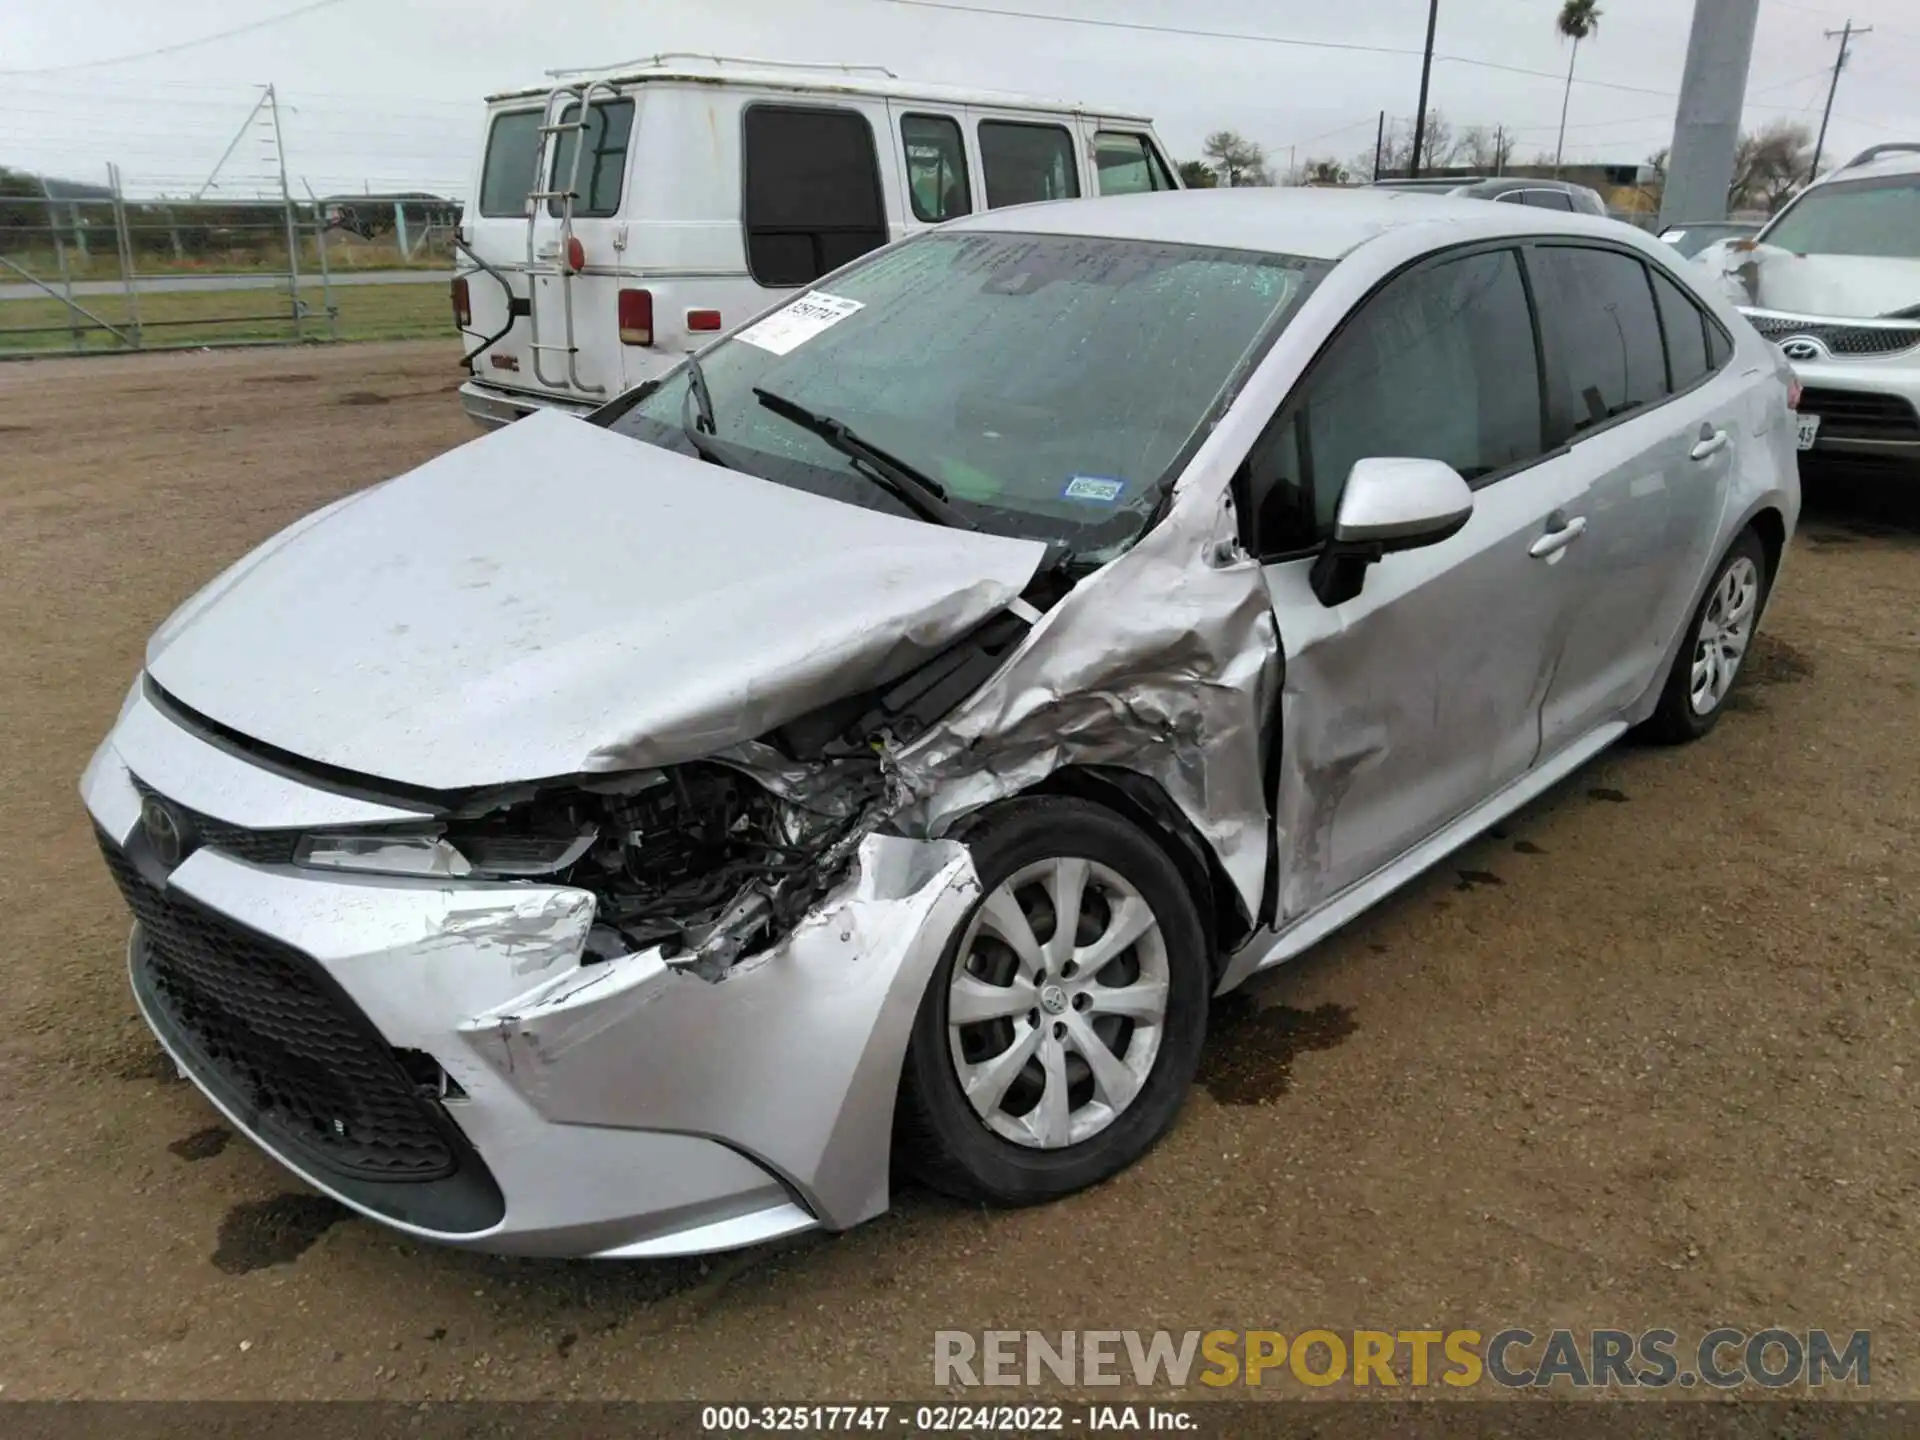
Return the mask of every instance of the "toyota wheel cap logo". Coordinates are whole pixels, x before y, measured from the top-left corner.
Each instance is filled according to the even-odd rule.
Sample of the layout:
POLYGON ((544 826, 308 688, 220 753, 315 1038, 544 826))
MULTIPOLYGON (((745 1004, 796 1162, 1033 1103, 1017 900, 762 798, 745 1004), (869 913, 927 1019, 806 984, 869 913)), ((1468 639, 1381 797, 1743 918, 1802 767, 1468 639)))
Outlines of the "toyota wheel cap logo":
POLYGON ((176 866, 185 855, 185 839, 180 822, 169 807, 157 797, 148 796, 142 805, 141 823, 156 857, 166 867, 176 866))
POLYGON ((1818 340, 1812 337, 1798 336, 1789 339, 1782 343, 1781 349, 1788 358, 1801 361, 1812 361, 1823 357, 1826 353, 1826 347, 1818 340))

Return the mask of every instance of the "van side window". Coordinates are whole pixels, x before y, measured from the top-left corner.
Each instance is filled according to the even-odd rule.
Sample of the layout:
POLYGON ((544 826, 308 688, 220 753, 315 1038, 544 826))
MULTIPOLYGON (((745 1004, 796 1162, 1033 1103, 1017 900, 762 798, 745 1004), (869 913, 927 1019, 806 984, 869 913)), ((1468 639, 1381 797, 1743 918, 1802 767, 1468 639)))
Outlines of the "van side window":
POLYGON ((1670 388, 1674 393, 1684 390, 1707 376, 1712 368, 1709 359, 1706 319, 1700 310, 1683 292, 1680 286, 1654 267, 1650 267, 1665 341, 1670 388))
POLYGON ((771 287, 800 287, 887 242, 888 231, 873 133, 866 117, 855 111, 825 108, 752 105, 745 112, 743 222, 749 271, 760 284, 771 287))
POLYGON ((1271 556, 1304 550, 1330 534, 1341 491, 1353 463, 1368 457, 1420 457, 1445 461, 1472 483, 1533 460, 1545 451, 1540 360, 1529 303, 1515 252, 1503 249, 1450 259, 1399 276, 1366 302, 1324 350, 1247 458, 1250 501, 1256 517, 1258 554, 1271 556))
MULTIPOLYGON (((575 217, 603 218, 618 214, 634 113, 633 100, 596 102, 590 107, 584 131, 559 131, 549 187, 556 191, 566 186, 570 176, 574 177, 575 200, 572 211, 575 217), (584 135, 586 144, 576 176, 573 171, 574 150, 584 135)), ((569 124, 579 120, 579 106, 575 103, 562 112, 560 123, 569 124)), ((549 213, 558 217, 562 212, 562 202, 556 199, 548 202, 549 213)))
POLYGON ((497 114, 490 127, 479 194, 479 213, 484 217, 524 217, 529 193, 535 186, 539 141, 540 112, 528 110, 497 114))
POLYGON ((983 119, 977 129, 985 180, 987 208, 1041 201, 1077 197, 1080 193, 1072 138, 1065 128, 1049 125, 983 119))
POLYGON ((959 124, 949 116, 909 114, 900 119, 901 137, 907 167, 909 200, 914 217, 926 223, 937 223, 971 213, 970 181, 963 137, 959 124))
POLYGON ((1573 435, 1645 406, 1658 403, 1666 394, 1666 371, 1653 292, 1641 260, 1614 250, 1545 244, 1528 253, 1528 267, 1536 288, 1550 361, 1565 380, 1573 435))
POLYGON ((1172 189, 1176 188, 1163 162, 1147 138, 1141 134, 1103 131, 1095 136, 1095 154, 1099 192, 1103 195, 1129 194, 1172 189))

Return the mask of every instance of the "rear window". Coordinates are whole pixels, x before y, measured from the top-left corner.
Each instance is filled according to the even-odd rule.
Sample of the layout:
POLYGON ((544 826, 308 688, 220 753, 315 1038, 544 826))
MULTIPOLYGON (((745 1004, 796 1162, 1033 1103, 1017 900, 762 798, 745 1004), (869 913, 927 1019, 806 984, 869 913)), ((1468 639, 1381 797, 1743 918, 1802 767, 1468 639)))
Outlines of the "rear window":
POLYGON ((886 242, 888 235, 873 133, 864 115, 840 109, 754 105, 745 112, 743 221, 749 270, 761 285, 784 288, 804 285, 886 242))
POLYGON ((1706 318, 1675 282, 1655 268, 1650 268, 1664 336, 1671 389, 1678 393, 1705 377, 1713 367, 1709 357, 1706 318))
POLYGON ((959 124, 951 116, 905 115, 901 121, 901 137, 907 165, 909 198, 914 217, 929 224, 941 222, 971 213, 970 181, 963 137, 959 124))
POLYGON ((977 129, 984 172, 988 208, 1075 197, 1080 193, 1071 134, 1059 126, 1003 121, 981 121, 977 129))
MULTIPOLYGON (((634 114, 632 99, 593 103, 584 131, 563 131, 558 134, 549 188, 557 191, 567 187, 571 179, 576 197, 572 213, 577 217, 607 218, 618 213, 634 114), (578 172, 574 172, 574 154, 584 135, 586 148, 580 158, 578 172)), ((577 121, 580 107, 574 103, 562 113, 561 124, 577 121)), ((560 200, 548 201, 549 213, 559 215, 563 209, 560 200)))
POLYGON ((1764 233, 1764 242, 1804 255, 1832 254, 1920 260, 1920 174, 1872 180, 1836 182, 1809 190, 1764 233))
POLYGON ((1103 195, 1129 194, 1172 189, 1176 188, 1161 159, 1144 135, 1119 132, 1101 132, 1096 135, 1095 153, 1099 192, 1103 195))
POLYGON ((541 115, 537 110, 497 114, 490 128, 479 195, 479 212, 484 217, 516 217, 524 215, 527 196, 535 181, 541 115))
POLYGON ((1555 190, 1529 190, 1522 193, 1526 204, 1534 207, 1572 213, 1575 208, 1571 198, 1567 193, 1555 190))

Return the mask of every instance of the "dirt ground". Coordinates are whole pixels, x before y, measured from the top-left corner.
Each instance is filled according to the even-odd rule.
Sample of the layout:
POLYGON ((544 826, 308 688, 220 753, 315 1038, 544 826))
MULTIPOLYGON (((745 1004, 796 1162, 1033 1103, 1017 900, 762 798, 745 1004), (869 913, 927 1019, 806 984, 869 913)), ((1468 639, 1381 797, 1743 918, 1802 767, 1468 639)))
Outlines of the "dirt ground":
POLYGON ((95 852, 74 786, 162 617, 222 565, 303 512, 469 438, 447 342, 0 365, 0 912, 8 918, 0 1109, 0 1395, 24 1397, 551 1397, 871 1399, 928 1393, 935 1329, 1554 1327, 1872 1329, 1875 1395, 1919 1398, 1920 1079, 1920 496, 1892 500, 1869 478, 1816 489, 1735 712, 1705 743, 1681 750, 1618 748, 1378 910, 1222 1009, 1206 1072, 1168 1141, 1107 1186, 1046 1209, 989 1215, 915 1192, 862 1230, 706 1262, 574 1264, 497 1260, 411 1244, 305 1193, 169 1072, 135 1015, 121 968, 127 917, 95 852))

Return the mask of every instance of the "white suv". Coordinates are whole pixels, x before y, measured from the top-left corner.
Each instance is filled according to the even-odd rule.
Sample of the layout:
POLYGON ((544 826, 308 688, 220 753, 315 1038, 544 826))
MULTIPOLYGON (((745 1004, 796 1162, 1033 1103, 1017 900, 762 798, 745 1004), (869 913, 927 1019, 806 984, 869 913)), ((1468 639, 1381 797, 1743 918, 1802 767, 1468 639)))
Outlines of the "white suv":
POLYGON ((1732 297, 1756 328, 1784 352, 1804 389, 1799 405, 1799 447, 1837 457, 1879 457, 1903 461, 1920 471, 1920 141, 1875 146, 1808 187, 1754 238, 1717 244, 1699 258, 1726 277, 1732 297))

